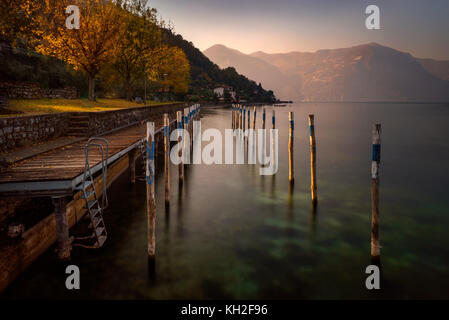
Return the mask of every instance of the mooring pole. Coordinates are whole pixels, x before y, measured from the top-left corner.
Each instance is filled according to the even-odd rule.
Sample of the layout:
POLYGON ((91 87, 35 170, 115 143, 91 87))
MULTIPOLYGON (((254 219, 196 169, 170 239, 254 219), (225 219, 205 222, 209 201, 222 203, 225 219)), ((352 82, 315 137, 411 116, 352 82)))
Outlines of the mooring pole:
POLYGON ((243 107, 242 111, 243 115, 242 128, 243 131, 245 131, 246 121, 246 107, 243 107))
POLYGON ((247 110, 247 115, 248 119, 247 128, 249 129, 251 128, 250 123, 250 107, 248 107, 247 110))
POLYGON ((255 131, 256 127, 256 108, 254 105, 253 112, 253 128, 255 131))
POLYGON ((193 139, 194 131, 193 124, 194 118, 193 107, 191 107, 190 110, 189 122, 190 128, 191 144, 192 149, 193 147, 193 139))
POLYGON ((169 128, 170 124, 169 121, 168 114, 164 114, 164 162, 165 184, 165 203, 169 205, 170 199, 170 132, 169 128))
POLYGON ((290 184, 294 184, 294 114, 293 112, 289 112, 289 180, 290 184))
POLYGON ((262 122, 262 129, 265 129, 266 111, 264 107, 263 109, 262 122))
POLYGON ((232 104, 231 107, 231 128, 234 129, 234 104, 232 104))
POLYGON ((189 129, 188 108, 185 108, 184 111, 184 133, 187 133, 189 137, 185 136, 184 137, 184 141, 183 146, 184 144, 184 150, 183 157, 185 161, 184 160, 184 164, 189 164, 190 162, 190 146, 189 146, 191 138, 189 131, 189 129), (187 137, 190 140, 188 141, 187 142, 187 137))
POLYGON ((71 255, 71 242, 69 236, 69 230, 66 211, 67 211, 67 201, 66 197, 53 197, 52 200, 55 212, 56 229, 57 237, 57 255, 60 260, 66 260, 70 259, 71 255))
POLYGON ((234 130, 237 129, 237 105, 234 105, 234 130))
POLYGON ((178 139, 178 155, 181 160, 180 164, 179 165, 179 183, 183 184, 184 174, 184 166, 183 159, 181 142, 182 140, 182 131, 183 127, 182 116, 182 112, 178 110, 177 115, 177 119, 178 139))
POLYGON ((240 105, 239 104, 238 115, 238 129, 241 129, 241 110, 242 106, 240 105))
POLYGON ((374 262, 378 262, 380 261, 379 220, 379 174, 381 154, 381 125, 376 123, 373 127, 372 136, 372 193, 372 210, 371 233, 371 257, 374 262))
MULTIPOLYGON (((275 135, 273 131, 272 137, 271 135, 271 142, 272 148, 271 152, 272 158, 272 162, 276 167, 277 165, 275 161, 276 161, 275 155, 276 157, 275 150, 275 146, 276 142, 275 139, 275 135)), ((272 113, 272 130, 274 131, 275 129, 277 127, 275 126, 276 120, 275 111, 273 108, 272 113)), ((273 181, 273 185, 274 183, 275 174, 272 175, 273 181)), ((274 189, 275 188, 271 189, 274 190, 274 189)))
POLYGON ((239 129, 243 128, 242 127, 242 110, 243 106, 240 106, 239 109, 239 129))
POLYGON ((315 206, 316 205, 318 200, 317 193, 316 169, 316 143, 315 134, 314 119, 314 115, 309 115, 309 126, 310 142, 311 164, 311 188, 312 202, 315 206))
POLYGON ((151 259, 155 257, 155 234, 156 216, 155 193, 155 175, 154 158, 155 152, 154 129, 154 122, 147 122, 146 127, 146 142, 145 140, 146 148, 146 191, 147 213, 148 241, 148 255, 151 259))

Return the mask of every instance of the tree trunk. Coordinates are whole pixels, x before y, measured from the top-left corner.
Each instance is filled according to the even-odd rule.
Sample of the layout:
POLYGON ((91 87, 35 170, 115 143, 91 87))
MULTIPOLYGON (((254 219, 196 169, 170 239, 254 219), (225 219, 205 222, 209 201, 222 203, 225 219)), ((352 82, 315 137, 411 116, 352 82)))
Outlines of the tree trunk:
POLYGON ((130 75, 127 75, 125 79, 125 87, 127 100, 130 101, 132 100, 131 87, 131 83, 130 85, 131 79, 130 75))
POLYGON ((90 101, 95 101, 95 82, 94 75, 89 75, 89 93, 88 97, 90 101))

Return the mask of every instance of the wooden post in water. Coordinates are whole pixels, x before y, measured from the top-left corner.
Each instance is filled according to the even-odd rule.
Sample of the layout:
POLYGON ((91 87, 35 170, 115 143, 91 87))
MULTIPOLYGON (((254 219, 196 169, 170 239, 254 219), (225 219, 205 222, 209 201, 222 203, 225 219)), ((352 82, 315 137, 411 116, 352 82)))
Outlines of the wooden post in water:
POLYGON ((248 119, 247 124, 247 128, 249 129, 251 128, 250 117, 250 107, 248 107, 247 110, 247 115, 248 119))
POLYGON ((266 111, 264 107, 263 109, 262 122, 262 129, 265 129, 266 111))
POLYGON ((164 114, 164 162, 165 184, 165 203, 169 205, 170 199, 170 134, 169 125, 170 125, 169 121, 168 114, 164 114))
POLYGON ((67 201, 66 197, 53 197, 52 200, 55 212, 56 227, 57 239, 57 255, 60 260, 66 260, 70 259, 71 255, 71 242, 69 236, 69 230, 66 211, 67 207, 67 201))
MULTIPOLYGON (((183 158, 185 158, 185 160, 184 165, 185 163, 189 164, 190 159, 186 159, 191 156, 190 155, 189 150, 190 152, 190 141, 187 141, 187 136, 184 136, 184 144, 183 142, 184 147, 184 151, 183 158)), ((189 140, 191 140, 191 137, 189 131, 189 127, 188 108, 185 108, 184 111, 184 133, 187 133, 189 137, 189 140)))
POLYGON ((242 119, 242 106, 239 106, 238 115, 238 129, 241 129, 242 125, 241 123, 242 119))
POLYGON ((294 114, 293 112, 289 112, 289 180, 290 184, 294 184, 294 114))
POLYGON ((381 153, 381 125, 376 123, 373 127, 372 136, 372 202, 372 210, 371 233, 371 257, 374 264, 378 263, 380 262, 379 219, 379 173, 381 153))
POLYGON ((147 213, 148 241, 148 254, 149 258, 155 258, 155 234, 156 216, 155 193, 155 177, 154 156, 155 152, 154 129, 154 122, 147 122, 146 127, 146 142, 145 140, 146 148, 146 191, 147 213))
POLYGON ((315 134, 314 119, 314 115, 309 115, 309 126, 310 142, 311 164, 311 189, 312 201, 313 205, 316 205, 318 200, 317 191, 316 170, 316 145, 315 134))
POLYGON ((234 108, 234 129, 237 129, 237 112, 238 108, 237 110, 237 105, 235 105, 234 108))
POLYGON ((135 166, 136 160, 136 149, 132 149, 128 154, 129 162, 129 183, 131 184, 135 184, 136 178, 136 164, 135 166))
POLYGON ((181 184, 183 183, 184 175, 184 167, 181 142, 182 138, 182 131, 183 127, 182 116, 182 111, 178 111, 177 114, 177 121, 178 137, 178 149, 179 147, 178 156, 180 157, 181 161, 179 165, 179 183, 181 184))
MULTIPOLYGON (((275 135, 273 132, 273 135, 271 137, 271 144, 272 150, 271 148, 272 163, 277 167, 276 159, 275 148, 276 141, 275 140, 275 135)), ((276 127, 275 124, 276 122, 275 111, 273 108, 272 113, 272 130, 274 131, 276 127)), ((273 181, 273 193, 274 191, 274 182, 275 174, 272 175, 273 181)))
POLYGON ((243 107, 242 111, 243 115, 242 128, 243 131, 245 131, 246 121, 246 107, 243 107))
POLYGON ((256 107, 254 107, 253 110, 253 128, 255 131, 256 127, 256 107))
POLYGON ((240 113, 241 107, 239 104, 237 111, 238 115, 237 113, 237 129, 240 129, 241 124, 240 121, 241 123, 240 119, 241 111, 240 113))
POLYGON ((193 119, 194 121, 193 117, 193 113, 192 108, 194 107, 190 107, 189 110, 189 125, 191 140, 190 138, 191 146, 192 148, 193 146, 193 119))

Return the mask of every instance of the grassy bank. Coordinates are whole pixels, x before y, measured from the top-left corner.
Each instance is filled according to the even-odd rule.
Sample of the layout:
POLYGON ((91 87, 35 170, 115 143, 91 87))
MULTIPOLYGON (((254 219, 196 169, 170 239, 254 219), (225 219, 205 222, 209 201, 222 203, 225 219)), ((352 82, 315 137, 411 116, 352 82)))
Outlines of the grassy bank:
MULTIPOLYGON (((121 99, 99 99, 95 102, 90 101, 87 99, 42 99, 30 100, 20 99, 14 100, 15 99, 9 101, 8 111, 9 110, 18 114, 41 114, 67 112, 93 112, 140 107, 143 107, 144 105, 121 99)), ((174 102, 166 102, 166 103, 151 101, 147 101, 146 105, 156 105, 172 103, 174 102)), ((16 114, 12 113, 2 116, 13 116, 16 114)))

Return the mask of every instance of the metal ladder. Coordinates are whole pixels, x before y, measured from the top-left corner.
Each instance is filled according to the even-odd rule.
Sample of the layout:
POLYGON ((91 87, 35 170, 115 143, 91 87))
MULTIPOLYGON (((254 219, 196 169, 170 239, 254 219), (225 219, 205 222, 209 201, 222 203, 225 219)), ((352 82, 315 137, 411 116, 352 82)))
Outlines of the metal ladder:
POLYGON ((76 190, 82 191, 82 194, 81 198, 85 200, 85 204, 84 208, 87 210, 90 221, 89 228, 93 230, 90 236, 74 238, 76 240, 82 240, 95 239, 94 244, 86 244, 74 243, 73 246, 78 246, 91 249, 101 248, 107 239, 107 232, 103 217, 103 211, 108 207, 107 188, 107 161, 109 154, 109 142, 103 138, 94 137, 94 138, 89 139, 85 148, 85 166, 83 180, 76 190), (91 147, 98 147, 101 152, 102 161, 101 161, 103 180, 103 195, 100 202, 97 194, 89 160, 89 151, 91 147), (106 157, 105 159, 104 146, 106 146, 106 157), (98 143, 100 141, 105 144, 98 143))

